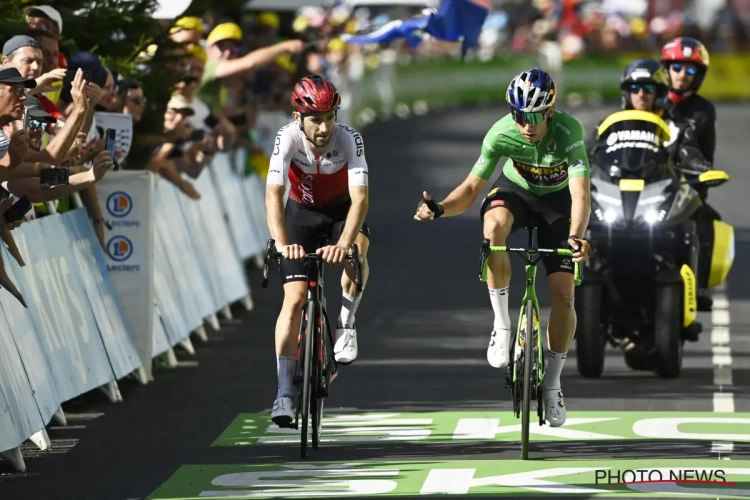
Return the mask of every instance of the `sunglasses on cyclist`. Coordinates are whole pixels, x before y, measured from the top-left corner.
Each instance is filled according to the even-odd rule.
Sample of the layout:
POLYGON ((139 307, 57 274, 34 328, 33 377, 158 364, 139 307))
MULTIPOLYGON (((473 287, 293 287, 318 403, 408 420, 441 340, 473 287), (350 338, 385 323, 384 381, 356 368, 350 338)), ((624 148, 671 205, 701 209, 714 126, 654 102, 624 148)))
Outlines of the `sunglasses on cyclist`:
POLYGON ((674 72, 679 73, 684 69, 687 74, 692 76, 696 75, 697 71, 696 67, 694 65, 678 63, 674 63, 670 66, 674 72))
POLYGON ((516 123, 520 124, 529 123, 532 125, 537 125, 541 123, 546 119, 548 115, 548 111, 540 112, 523 112, 511 109, 511 113, 513 118, 516 123))
POLYGON ((635 83, 630 85, 630 93, 637 94, 642 88, 646 94, 653 94, 656 90, 656 86, 653 84, 637 84, 635 83))

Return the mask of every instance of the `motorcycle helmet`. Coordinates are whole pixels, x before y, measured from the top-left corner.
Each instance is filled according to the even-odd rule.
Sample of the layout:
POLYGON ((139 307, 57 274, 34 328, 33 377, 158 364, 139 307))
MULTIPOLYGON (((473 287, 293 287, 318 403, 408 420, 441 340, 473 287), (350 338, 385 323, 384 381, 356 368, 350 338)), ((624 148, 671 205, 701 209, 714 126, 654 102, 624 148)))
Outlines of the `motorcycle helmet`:
POLYGON ((654 84, 656 87, 656 93, 652 111, 657 111, 665 109, 669 103, 668 97, 670 88, 670 80, 668 71, 656 60, 651 58, 640 58, 632 61, 628 64, 622 74, 620 81, 622 100, 622 109, 633 109, 630 91, 630 84, 639 83, 654 84))
POLYGON ((555 102, 556 96, 556 86, 549 74, 537 67, 517 74, 511 81, 507 89, 506 101, 510 108, 514 118, 518 122, 524 119, 531 119, 534 125, 541 121, 534 118, 544 117, 555 102))
POLYGON ((678 37, 667 43, 661 50, 661 63, 667 71, 672 63, 684 63, 694 65, 696 69, 692 82, 689 88, 684 90, 678 90, 670 87, 670 100, 677 102, 687 94, 691 94, 698 91, 704 81, 709 65, 710 59, 708 51, 700 41, 690 37, 678 37))

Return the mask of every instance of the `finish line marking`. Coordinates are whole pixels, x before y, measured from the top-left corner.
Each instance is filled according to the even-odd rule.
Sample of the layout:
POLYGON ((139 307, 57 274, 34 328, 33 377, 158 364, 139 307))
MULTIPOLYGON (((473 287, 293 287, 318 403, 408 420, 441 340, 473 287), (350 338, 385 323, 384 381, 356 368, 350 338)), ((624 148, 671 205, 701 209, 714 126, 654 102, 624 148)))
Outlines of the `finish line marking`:
MULTIPOLYGON (((711 334, 712 363, 714 367, 714 383, 717 392, 713 393, 713 412, 730 413, 735 412, 734 396, 733 394, 732 359, 730 341, 730 326, 731 322, 728 299, 726 293, 726 285, 722 283, 713 295, 713 306, 711 316, 712 327, 711 334)), ((712 451, 718 454, 719 460, 731 460, 722 454, 727 455, 733 453, 733 442, 719 442, 712 443, 712 451)))

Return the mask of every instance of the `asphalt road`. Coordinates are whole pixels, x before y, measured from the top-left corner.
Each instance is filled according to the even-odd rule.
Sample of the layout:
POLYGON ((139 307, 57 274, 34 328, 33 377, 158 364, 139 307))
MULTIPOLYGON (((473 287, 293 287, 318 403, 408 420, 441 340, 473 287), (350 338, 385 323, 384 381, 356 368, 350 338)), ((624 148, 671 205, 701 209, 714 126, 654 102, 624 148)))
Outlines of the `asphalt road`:
MULTIPOLYGON (((569 357, 562 377, 569 420, 560 431, 532 426, 532 462, 520 462, 518 421, 512 417, 503 372, 490 368, 484 357, 493 319, 485 285, 477 281, 477 256, 481 235, 477 204, 461 216, 418 225, 411 219, 423 188, 440 199, 464 178, 478 155, 483 134, 504 111, 500 109, 437 112, 407 120, 373 124, 363 131, 371 181, 371 276, 358 317, 360 355, 356 364, 343 368, 327 403, 326 441, 306 462, 299 458, 298 436, 269 428, 268 414, 276 392, 273 329, 282 294, 276 273, 268 290, 261 290, 259 272, 251 271, 255 310, 226 323, 204 345, 196 342, 197 356, 180 355, 181 367, 157 373, 156 383, 143 387, 127 381, 120 384, 125 402, 110 405, 102 393, 91 393, 63 405, 70 425, 49 428, 54 450, 40 453, 26 446, 28 473, 15 474, 7 462, 0 462, 0 499, 120 500, 130 499, 316 497, 389 495, 426 498, 443 493, 512 497, 571 493, 587 497, 627 489, 611 484, 632 479, 597 476, 624 470, 684 467, 695 469, 723 468, 738 484, 702 485, 713 498, 729 493, 750 496, 750 482, 729 472, 728 466, 750 468, 750 380, 750 322, 748 264, 743 261, 750 243, 746 204, 750 175, 746 173, 748 106, 723 105, 718 108, 719 124, 717 166, 730 172, 733 181, 711 192, 710 201, 737 228, 736 262, 725 289, 716 290, 716 312, 699 316, 705 327, 699 342, 687 344, 682 378, 670 381, 626 368, 618 351, 609 349, 603 378, 585 381, 577 374, 574 351, 569 357), (676 418, 696 419, 680 426, 678 435, 676 418)), ((587 130, 611 108, 575 110, 587 130)), ((510 304, 520 304, 522 266, 515 262, 510 304)), ((630 485, 651 499, 675 483, 630 485)), ((333 316, 339 304, 336 275, 329 271, 328 289, 333 316)), ((549 304, 543 279, 537 287, 543 305, 549 304)))

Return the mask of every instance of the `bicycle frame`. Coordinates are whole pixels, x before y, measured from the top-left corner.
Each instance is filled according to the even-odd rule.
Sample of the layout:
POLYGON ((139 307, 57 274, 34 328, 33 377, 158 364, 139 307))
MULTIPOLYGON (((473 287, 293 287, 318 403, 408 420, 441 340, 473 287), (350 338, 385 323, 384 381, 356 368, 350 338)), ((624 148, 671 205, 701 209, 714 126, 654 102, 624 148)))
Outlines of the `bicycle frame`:
MULTIPOLYGON (((537 263, 546 256, 555 255, 572 257, 573 253, 570 249, 544 249, 534 248, 533 241, 534 226, 529 226, 528 248, 515 248, 504 246, 491 246, 489 239, 484 239, 482 246, 479 277, 482 282, 487 282, 488 260, 491 253, 514 253, 519 255, 525 260, 525 288, 515 336, 510 355, 512 364, 510 385, 514 414, 522 417, 522 459, 528 459, 531 391, 534 390, 540 424, 543 425, 542 397, 539 389, 545 378, 545 369, 542 338, 542 324, 538 299, 535 288, 537 263), (537 351, 536 368, 536 378, 533 374, 533 350, 525 350, 533 341, 533 314, 537 319, 538 332, 535 347, 537 351), (524 341, 524 357, 516 359, 516 350, 521 347, 520 344, 524 313, 527 313, 526 324, 526 335, 524 341), (517 392, 521 376, 519 363, 522 359, 524 370, 520 406, 517 392), (530 302, 533 308, 527 309, 530 302)), ((574 263, 574 282, 577 287, 582 282, 581 265, 574 263)))
MULTIPOLYGON (((529 243, 528 248, 515 248, 504 246, 491 246, 489 239, 484 239, 482 247, 482 255, 480 275, 480 281, 487 282, 488 258, 491 253, 516 253, 526 262, 525 269, 525 281, 526 285, 519 315, 516 342, 517 346, 520 333, 521 323, 527 302, 532 301, 539 324, 539 330, 541 331, 542 324, 538 299, 535 288, 536 273, 538 262, 546 256, 553 255, 572 257, 573 252, 568 249, 539 249, 533 247, 533 231, 529 231, 529 243)), ((539 383, 544 380, 544 368, 541 335, 537 335, 538 359, 540 370, 539 383)), ((574 281, 576 287, 582 283, 582 269, 579 263, 574 263, 574 281)), ((517 368, 514 363, 513 376, 513 382, 517 381, 517 368)))
MULTIPOLYGON (((336 361, 330 356, 335 369, 322 371, 321 365, 325 367, 328 355, 324 355, 325 335, 329 337, 330 349, 333 349, 334 342, 330 332, 330 325, 326 308, 326 300, 324 291, 323 262, 322 256, 316 253, 307 253, 304 258, 308 262, 307 277, 307 299, 302 309, 297 347, 295 377, 302 362, 302 387, 299 395, 300 403, 296 410, 293 428, 298 429, 299 416, 302 411, 301 449, 303 459, 307 454, 308 423, 312 417, 312 436, 313 448, 318 449, 323 407, 322 401, 327 395, 332 373, 336 370, 336 361)), ((267 288, 269 271, 272 261, 280 259, 283 255, 275 250, 275 241, 271 238, 267 243, 264 265, 262 287, 267 288)), ((355 273, 355 285, 358 292, 362 292, 361 275, 361 263, 357 245, 352 243, 350 255, 345 259, 353 265, 355 273)))

